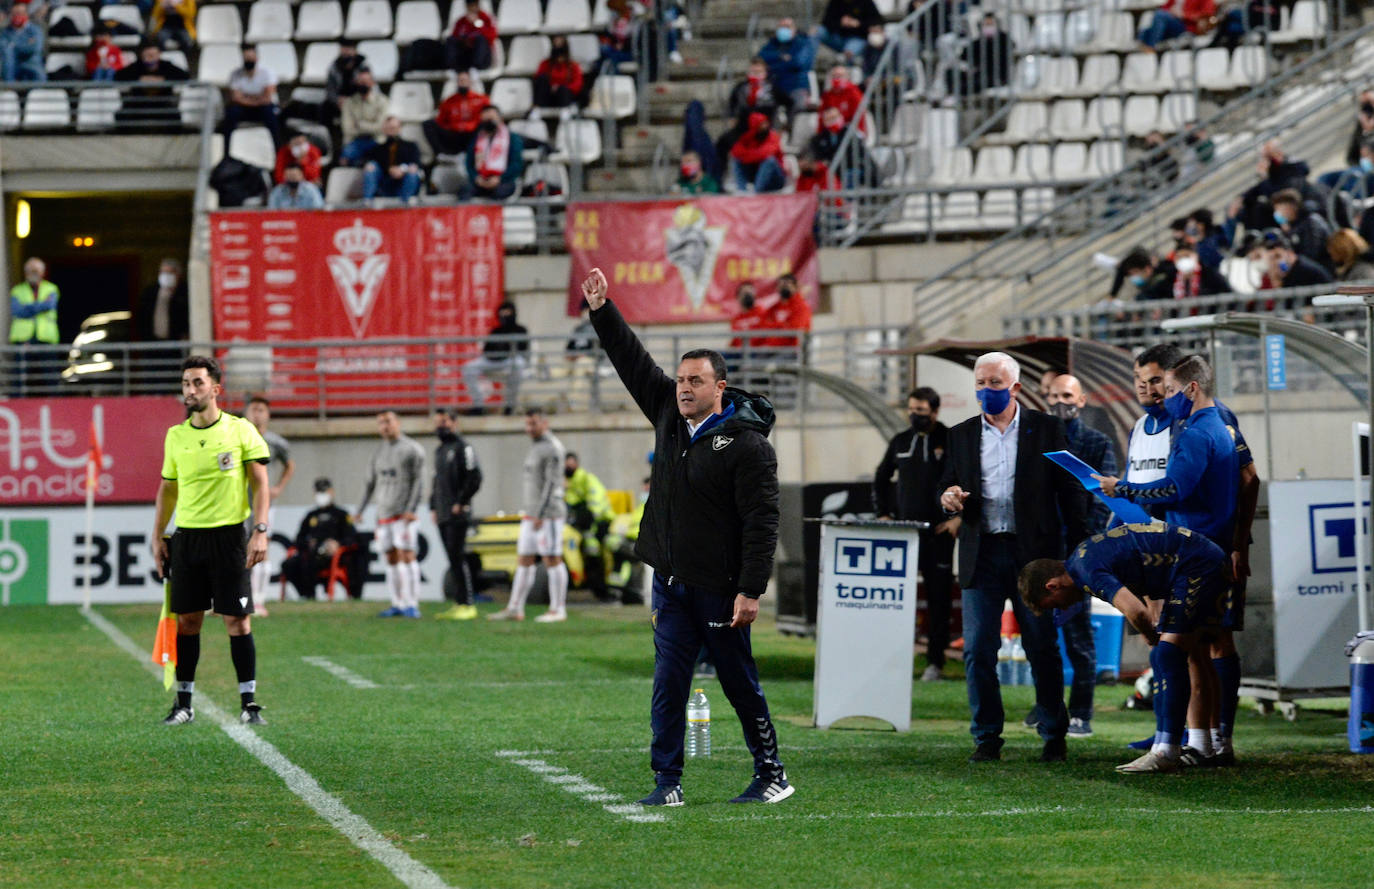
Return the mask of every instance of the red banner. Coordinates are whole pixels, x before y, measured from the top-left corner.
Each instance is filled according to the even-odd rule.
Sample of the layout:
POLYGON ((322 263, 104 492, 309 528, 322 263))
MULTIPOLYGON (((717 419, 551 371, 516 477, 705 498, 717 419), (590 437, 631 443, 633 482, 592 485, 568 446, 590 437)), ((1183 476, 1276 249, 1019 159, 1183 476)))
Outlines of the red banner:
POLYGON ((670 201, 573 203, 568 210, 565 237, 571 259, 568 298, 569 315, 576 315, 582 299, 580 283, 592 267, 600 267, 609 279, 611 296, 626 319, 636 323, 718 322, 728 320, 739 312, 733 296, 739 282, 754 281, 760 301, 774 293, 776 279, 783 274, 794 274, 807 301, 815 307, 818 284, 818 266, 812 229, 816 210, 815 193, 742 197, 686 197, 670 201))
MULTIPOLYGON (((504 294, 502 220, 499 206, 447 206, 439 207, 327 212, 294 211, 211 214, 211 284, 217 340, 265 343, 326 339, 357 341, 408 337, 445 338, 485 336, 495 324, 495 311, 504 294)), ((454 400, 460 395, 459 369, 480 348, 478 344, 386 345, 322 349, 271 348, 273 407, 308 408, 319 403, 321 374, 356 374, 358 386, 331 384, 331 409, 423 406, 434 395, 454 400)))
POLYGON ((101 442, 102 457, 96 484, 96 502, 104 503, 152 502, 158 486, 166 429, 185 419, 184 408, 174 395, 161 397, 12 399, 0 403, 0 506, 29 506, 85 503, 86 467, 92 430, 101 442))

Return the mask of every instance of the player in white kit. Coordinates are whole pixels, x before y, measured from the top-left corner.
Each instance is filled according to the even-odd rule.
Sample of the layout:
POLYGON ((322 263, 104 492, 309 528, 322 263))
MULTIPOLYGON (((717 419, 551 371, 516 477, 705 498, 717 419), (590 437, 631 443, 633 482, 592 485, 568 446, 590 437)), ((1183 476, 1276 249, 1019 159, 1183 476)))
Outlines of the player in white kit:
POLYGON ((386 555, 385 573, 392 606, 379 613, 379 617, 421 617, 418 605, 421 575, 416 556, 418 538, 416 512, 419 507, 425 469, 425 452, 418 443, 401 432, 398 417, 394 411, 383 411, 377 415, 378 430, 383 442, 369 461, 366 487, 354 518, 355 525, 376 493, 378 521, 374 534, 378 549, 386 555))
POLYGON ((567 568, 562 559, 562 534, 566 516, 563 471, 566 451, 561 443, 549 430, 548 420, 542 411, 536 408, 526 412, 525 429, 533 443, 523 466, 523 489, 522 518, 517 544, 518 565, 512 584, 510 601, 506 609, 488 616, 492 620, 523 620, 525 601, 534 583, 539 558, 544 560, 548 579, 550 606, 548 612, 534 619, 540 623, 566 620, 566 602, 569 580, 567 568))

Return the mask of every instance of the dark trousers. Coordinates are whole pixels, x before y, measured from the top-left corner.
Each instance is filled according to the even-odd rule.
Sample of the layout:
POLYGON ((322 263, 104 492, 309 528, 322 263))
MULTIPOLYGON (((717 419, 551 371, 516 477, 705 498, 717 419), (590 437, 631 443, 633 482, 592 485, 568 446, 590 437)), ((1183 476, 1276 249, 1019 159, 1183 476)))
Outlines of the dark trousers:
POLYGON ((229 104, 225 107, 222 128, 225 138, 226 152, 230 146, 233 131, 243 121, 258 121, 264 124, 270 133, 274 146, 281 147, 279 108, 275 103, 269 105, 255 106, 245 106, 229 104))
POLYGON ((719 682, 740 721, 746 744, 753 757, 755 775, 774 779, 784 775, 775 732, 752 654, 749 628, 730 628, 735 596, 693 586, 656 574, 653 585, 653 610, 655 665, 651 712, 652 743, 651 760, 658 785, 680 784, 684 761, 685 709, 699 652, 704 644, 716 668, 719 682))
POLYGON ((472 69, 484 70, 490 68, 492 63, 492 48, 485 38, 478 37, 457 38, 450 36, 444 39, 444 57, 446 67, 452 70, 461 71, 472 69))
POLYGON ((331 560, 327 558, 296 553, 286 558, 282 564, 281 571, 302 599, 316 599, 319 572, 327 570, 330 566, 331 560))
POLYGON ((438 523, 438 530, 449 562, 454 584, 454 603, 460 605, 473 605, 473 585, 470 571, 465 558, 465 549, 469 522, 467 516, 463 515, 438 523))
POLYGON ((1005 717, 997 671, 997 657, 1000 646, 1000 624, 1005 602, 1010 599, 1021 633, 1021 638, 1033 675, 1037 705, 1044 716, 1037 727, 1043 739, 1063 738, 1067 732, 1068 718, 1063 695, 1063 670, 1057 643, 1057 634, 1050 611, 1036 618, 1022 602, 1017 589, 1017 579, 1021 565, 1016 555, 1015 535, 983 533, 980 538, 975 569, 969 587, 963 591, 962 600, 967 688, 972 715, 971 731, 977 743, 1000 743, 1005 717))
POLYGON ((456 155, 465 153, 473 140, 474 132, 462 132, 441 128, 435 120, 427 120, 422 123, 422 130, 435 155, 442 154, 456 155))
POLYGON ((566 86, 552 84, 548 77, 534 77, 533 82, 533 101, 535 106, 542 107, 566 107, 575 104, 579 98, 566 86))
POLYGON ((1092 719, 1095 682, 1097 670, 1095 644, 1089 609, 1086 605, 1062 626, 1067 657, 1073 669, 1073 676, 1068 705, 1068 716, 1086 721, 1092 719))
POLYGON ((946 650, 949 645, 953 577, 952 562, 955 540, 951 535, 923 532, 920 539, 919 565, 926 597, 927 611, 927 658, 930 665, 942 668, 946 662, 946 650))

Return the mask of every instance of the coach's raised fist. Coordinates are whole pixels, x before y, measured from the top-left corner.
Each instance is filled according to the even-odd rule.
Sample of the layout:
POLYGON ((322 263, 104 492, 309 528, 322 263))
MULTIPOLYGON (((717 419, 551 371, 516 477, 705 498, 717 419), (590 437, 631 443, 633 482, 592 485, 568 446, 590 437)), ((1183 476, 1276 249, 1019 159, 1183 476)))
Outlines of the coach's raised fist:
POLYGON ((594 311, 601 308, 605 303, 608 292, 608 283, 604 274, 598 267, 594 267, 589 273, 582 283, 582 291, 590 309, 594 311))

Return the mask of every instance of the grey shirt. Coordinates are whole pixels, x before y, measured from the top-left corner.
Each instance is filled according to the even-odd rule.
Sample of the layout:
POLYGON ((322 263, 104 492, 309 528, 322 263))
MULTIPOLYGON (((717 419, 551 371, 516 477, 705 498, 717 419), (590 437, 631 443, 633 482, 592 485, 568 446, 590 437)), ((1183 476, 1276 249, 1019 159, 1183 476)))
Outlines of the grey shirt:
POLYGON ((415 441, 402 433, 395 441, 384 441, 369 461, 366 487, 356 513, 361 514, 367 506, 375 493, 379 517, 383 519, 417 511, 421 500, 422 482, 425 470, 425 454, 423 448, 415 441))
POLYGON ((564 478, 563 474, 565 450, 560 441, 547 431, 542 437, 534 442, 523 465, 523 488, 522 511, 527 517, 545 519, 564 519, 566 515, 566 505, 564 501, 564 478))
POLYGON ((274 464, 280 464, 283 469, 290 460, 290 446, 287 440, 279 434, 270 430, 261 433, 269 451, 269 468, 274 464))

